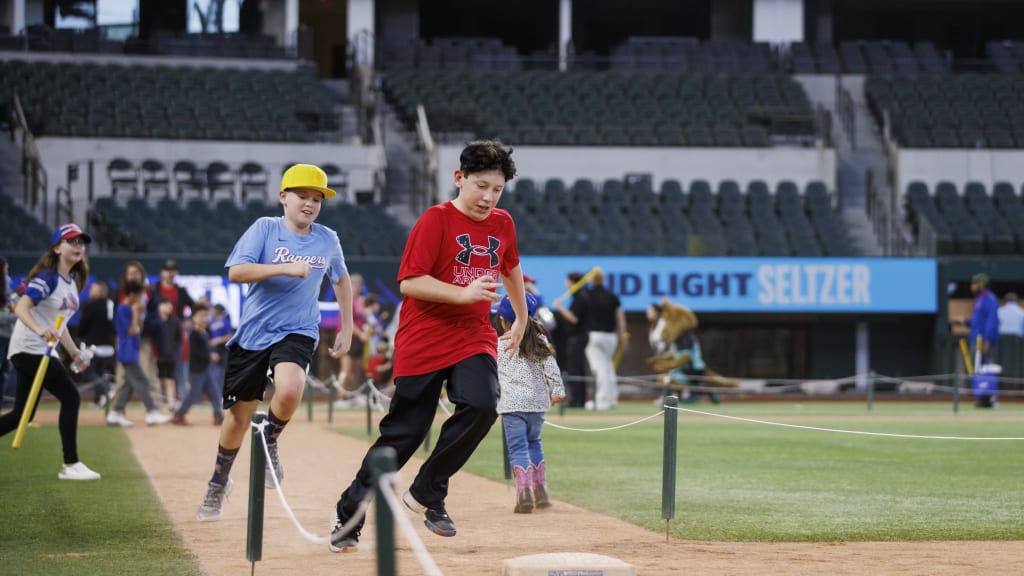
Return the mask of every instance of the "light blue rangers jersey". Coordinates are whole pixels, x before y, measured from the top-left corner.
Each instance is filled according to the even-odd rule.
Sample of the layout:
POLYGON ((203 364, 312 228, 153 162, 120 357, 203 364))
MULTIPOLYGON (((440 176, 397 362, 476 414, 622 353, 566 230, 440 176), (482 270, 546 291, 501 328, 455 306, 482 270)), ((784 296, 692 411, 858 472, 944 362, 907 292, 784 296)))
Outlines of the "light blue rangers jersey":
POLYGON ((327 275, 332 285, 348 273, 337 232, 314 222, 310 234, 301 235, 289 230, 282 217, 262 217, 255 221, 237 242, 225 265, 226 269, 244 263, 273 264, 284 264, 295 261, 308 261, 313 269, 306 279, 283 276, 276 276, 250 284, 244 301, 237 331, 229 344, 237 344, 248 350, 263 350, 290 334, 306 335, 318 343, 320 315, 318 302, 323 279, 327 275))

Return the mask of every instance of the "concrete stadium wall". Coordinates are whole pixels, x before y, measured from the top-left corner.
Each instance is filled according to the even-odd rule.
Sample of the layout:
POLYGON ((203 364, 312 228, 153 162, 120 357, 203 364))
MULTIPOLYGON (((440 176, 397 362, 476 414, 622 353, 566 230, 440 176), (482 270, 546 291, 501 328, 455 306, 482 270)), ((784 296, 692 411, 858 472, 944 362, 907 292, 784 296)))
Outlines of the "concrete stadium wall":
POLYGON ((88 162, 93 162, 94 198, 110 195, 110 183, 107 172, 107 165, 112 158, 123 157, 138 167, 144 159, 153 158, 163 162, 170 176, 174 163, 180 160, 191 160, 202 170, 209 162, 220 160, 236 171, 245 161, 260 162, 268 172, 268 190, 272 192, 277 189, 283 169, 287 164, 298 162, 319 164, 332 163, 348 171, 347 199, 352 202, 355 191, 373 190, 375 174, 384 170, 386 163, 383 146, 312 143, 308 144, 207 141, 109 139, 46 137, 37 141, 41 157, 48 176, 49 193, 52 198, 57 186, 66 186, 68 165, 77 164, 79 168, 78 180, 71 184, 72 198, 76 221, 85 222, 84 214, 88 206, 88 162))
MULTIPOLYGON (((519 176, 541 182, 554 178, 562 178, 569 186, 577 179, 591 179, 598 183, 606 179, 622 179, 626 173, 651 173, 656 190, 665 179, 678 179, 686 190, 693 179, 706 179, 714 186, 717 182, 728 179, 735 180, 744 188, 750 180, 760 179, 772 186, 780 180, 792 180, 802 189, 811 180, 822 180, 830 190, 835 190, 836 170, 835 150, 830 148, 679 148, 657 147, 571 147, 517 146, 513 153, 519 176)), ((445 199, 453 188, 453 172, 458 168, 461 145, 439 147, 438 191, 445 199)))
POLYGON ((1013 150, 927 149, 898 149, 895 156, 897 190, 902 194, 906 193, 907 185, 913 181, 921 181, 927 184, 932 192, 939 181, 949 181, 956 185, 962 194, 965 183, 973 181, 982 182, 991 194, 993 184, 1000 181, 1009 181, 1018 192, 1024 182, 1024 150, 1017 149, 1013 150))

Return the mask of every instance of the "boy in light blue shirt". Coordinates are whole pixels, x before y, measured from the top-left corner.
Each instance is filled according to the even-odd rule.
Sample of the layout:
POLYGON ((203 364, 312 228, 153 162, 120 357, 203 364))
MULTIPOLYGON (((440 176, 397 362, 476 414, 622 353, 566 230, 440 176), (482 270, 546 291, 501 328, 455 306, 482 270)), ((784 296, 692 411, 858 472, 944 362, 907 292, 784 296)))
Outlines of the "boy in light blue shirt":
POLYGON ((335 192, 327 187, 327 177, 320 168, 307 164, 295 164, 284 173, 278 198, 283 207, 283 217, 264 217, 255 221, 237 242, 225 265, 231 282, 250 284, 236 332, 227 345, 228 362, 224 380, 223 408, 225 412, 221 429, 215 468, 197 515, 199 521, 215 521, 221 519, 223 500, 231 490, 230 471, 267 384, 267 372, 271 373, 275 392, 272 398, 266 426, 263 430, 270 458, 267 464, 266 484, 272 488, 284 478, 278 451, 278 438, 301 401, 306 376, 319 340, 319 293, 324 276, 330 279, 339 307, 341 326, 329 353, 337 359, 349 351, 352 335, 352 287, 338 236, 334 230, 315 223, 324 199, 335 197, 335 192))

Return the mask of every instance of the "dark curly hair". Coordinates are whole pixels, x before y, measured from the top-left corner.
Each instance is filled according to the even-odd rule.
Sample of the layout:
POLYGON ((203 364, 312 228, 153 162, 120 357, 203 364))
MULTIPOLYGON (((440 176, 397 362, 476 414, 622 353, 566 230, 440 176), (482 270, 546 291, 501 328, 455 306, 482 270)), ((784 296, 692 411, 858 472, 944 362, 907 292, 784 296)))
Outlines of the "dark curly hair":
POLYGON ((471 174, 491 170, 497 170, 502 172, 507 182, 512 180, 516 174, 515 162, 511 159, 512 149, 504 144, 499 140, 476 140, 468 143, 461 153, 460 158, 460 169, 463 174, 471 174))

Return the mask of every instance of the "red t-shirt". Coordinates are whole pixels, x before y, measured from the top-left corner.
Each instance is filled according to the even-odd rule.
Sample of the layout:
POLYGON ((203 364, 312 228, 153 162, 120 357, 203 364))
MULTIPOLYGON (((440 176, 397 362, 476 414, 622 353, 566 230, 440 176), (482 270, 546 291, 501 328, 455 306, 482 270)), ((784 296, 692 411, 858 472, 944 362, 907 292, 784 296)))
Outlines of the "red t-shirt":
MULTIPOLYGON (((427 275, 453 285, 464 286, 487 274, 498 281, 520 265, 514 223, 507 211, 496 209, 481 223, 463 214, 450 202, 430 207, 420 218, 410 232, 399 269, 398 280, 427 275)), ((399 327, 395 337, 394 372, 395 377, 430 373, 453 365, 469 357, 484 353, 497 357, 497 335, 489 321, 490 301, 461 305, 426 301, 405 296, 399 316, 399 327)))
POLYGON ((376 382, 379 381, 380 375, 378 372, 378 368, 387 362, 385 356, 375 355, 368 360, 366 371, 369 376, 376 382))

